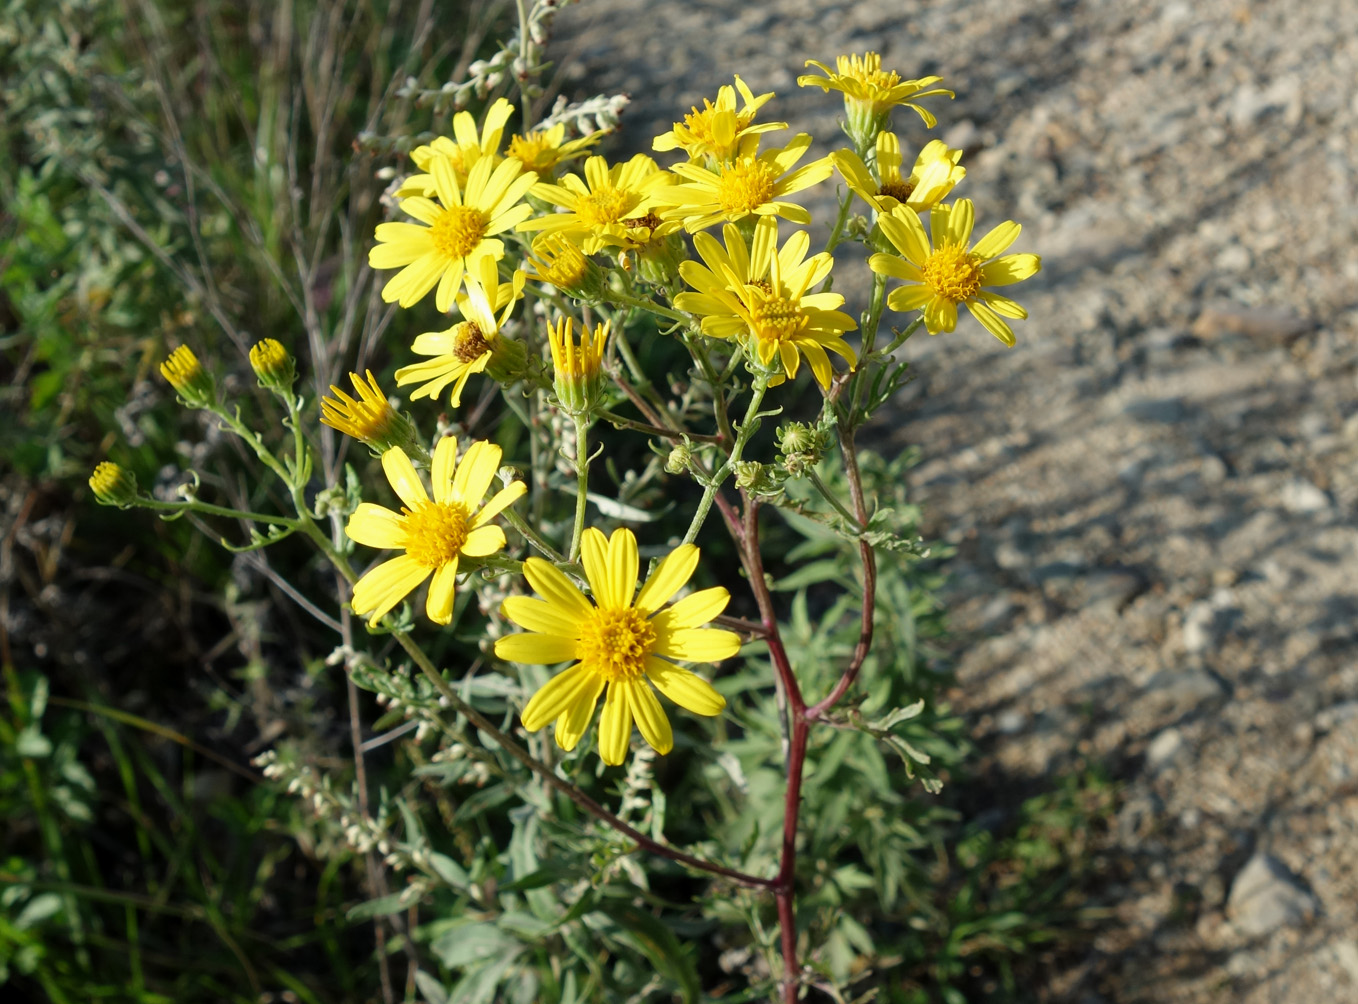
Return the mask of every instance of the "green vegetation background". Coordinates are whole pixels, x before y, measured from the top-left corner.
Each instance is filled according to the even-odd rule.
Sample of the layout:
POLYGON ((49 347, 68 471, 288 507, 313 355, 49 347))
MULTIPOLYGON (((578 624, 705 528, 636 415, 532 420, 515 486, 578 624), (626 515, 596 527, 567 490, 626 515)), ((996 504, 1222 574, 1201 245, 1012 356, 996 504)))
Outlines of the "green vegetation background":
MULTIPOLYGON (((504 913, 476 912, 480 942, 447 938, 473 917, 466 899, 450 892, 403 911, 354 908, 374 898, 373 876, 308 806, 258 777, 249 758, 281 741, 316 768, 350 778, 353 752, 345 684, 323 661, 335 641, 288 597, 285 582, 327 588, 302 549, 280 548, 264 563, 215 548, 194 525, 96 507, 83 484, 96 461, 116 459, 153 490, 172 490, 182 466, 212 471, 212 490, 256 498, 242 455, 174 401, 154 366, 181 341, 228 372, 228 387, 261 410, 242 351, 257 337, 276 337, 313 364, 318 330, 347 348, 320 355, 336 372, 307 374, 324 387, 363 354, 380 373, 407 336, 380 307, 362 263, 379 207, 376 174, 413 135, 446 123, 396 93, 407 74, 434 88, 507 32, 508 4, 302 0, 178 3, 167 0, 0 0, 0 344, 5 420, 0 423, 0 662, 0 992, 53 1001, 492 1000, 532 988, 530 999, 743 1000, 761 992, 745 919, 723 910, 723 890, 656 863, 651 892, 616 907, 636 930, 600 932, 597 944, 569 944, 502 924, 504 913), (513 984, 484 975, 486 937, 534 979, 513 984)), ((937 703, 946 683, 934 569, 902 574, 883 646, 897 654, 864 675, 900 704, 923 696, 931 707, 927 743, 949 785, 934 797, 850 732, 818 749, 807 792, 808 868, 801 910, 826 978, 891 1001, 1022 1000, 1034 991, 1029 975, 1088 928, 1080 891, 1098 872, 1097 835, 1112 806, 1113 788, 1094 770, 1036 791, 964 773, 964 726, 937 703)), ((432 773, 411 777, 429 751, 404 738, 369 755, 370 784, 420 807, 433 841, 463 861, 498 868, 516 801, 488 799, 468 814, 466 793, 432 773)), ((791 582, 789 618, 798 650, 837 652, 836 610, 791 582)), ((749 778, 750 818, 779 818, 777 774, 749 778)), ((672 801, 706 782, 676 763, 660 775, 672 801)), ((703 817, 671 819, 672 840, 704 840, 703 817)), ((906 457, 876 469, 883 491, 898 492, 906 457)), ((786 544, 815 556, 818 543, 791 533, 786 544)), ((362 704, 365 739, 383 709, 362 704)), ((902 519, 919 516, 901 497, 902 519)))

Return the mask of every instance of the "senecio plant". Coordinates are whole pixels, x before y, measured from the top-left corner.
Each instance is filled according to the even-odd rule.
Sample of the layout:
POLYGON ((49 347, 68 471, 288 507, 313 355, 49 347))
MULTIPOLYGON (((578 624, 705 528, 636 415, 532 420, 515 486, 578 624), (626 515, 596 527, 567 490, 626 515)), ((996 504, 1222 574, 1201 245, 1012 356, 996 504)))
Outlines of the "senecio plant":
MULTIPOLYGON (((377 226, 367 263, 387 276, 380 295, 431 329, 399 347, 395 383, 410 401, 397 407, 371 371, 319 402, 319 421, 371 448, 386 478, 315 484, 315 408, 294 389, 298 363, 279 341, 266 337, 248 355, 255 375, 287 412, 283 442, 250 425, 189 347, 176 347, 160 370, 186 407, 205 410, 254 452, 291 502, 284 512, 251 512, 205 500, 197 477, 171 499, 142 492, 126 468, 100 463, 89 483, 102 503, 247 521, 246 550, 304 537, 332 564, 343 584, 336 602, 366 620, 375 656, 358 639, 335 650, 351 679, 418 724, 424 775, 518 798, 512 845, 443 841, 401 801, 357 814, 337 781, 271 753, 260 761, 321 808, 333 802, 353 848, 379 851, 408 884, 371 912, 416 913, 441 888, 460 897, 429 940, 448 968, 465 970, 459 999, 610 1000, 612 973, 586 933, 638 949, 656 968, 640 992, 688 979, 665 967, 685 950, 654 918, 665 901, 647 890, 645 862, 659 857, 709 877, 710 915, 744 918, 751 931, 743 972, 781 1000, 863 974, 826 949, 836 929, 860 947, 873 936, 850 918, 825 920, 826 900, 807 879, 826 863, 805 858, 804 784, 821 754, 846 730, 900 754, 907 775, 935 787, 928 754, 900 735, 924 702, 885 708, 895 653, 874 656, 872 643, 904 614, 878 615, 880 594, 924 549, 878 497, 900 473, 858 446, 857 434, 906 379, 896 353, 916 331, 954 332, 959 306, 1008 347, 1024 308, 999 291, 1038 272, 1038 255, 1010 252, 1021 226, 1005 221, 974 238, 974 204, 954 192, 966 177, 961 152, 934 138, 916 149, 892 132, 892 113, 909 108, 929 129, 937 123, 924 101, 953 97, 936 76, 906 80, 869 53, 814 66, 797 84, 842 95, 849 147, 810 160, 812 137, 760 117, 773 94, 754 94, 739 75, 652 143, 668 167, 644 152, 615 162, 593 152, 600 132, 567 139, 568 113, 544 124, 528 121, 531 72, 518 134, 505 137, 514 109, 506 99, 453 116, 450 135, 412 149, 409 172, 391 186, 390 220, 377 226), (657 757, 700 759, 724 794, 697 809, 713 833, 682 848, 667 839, 657 757), (777 764, 781 833, 739 826, 750 770, 764 754, 777 764), (833 288, 836 247, 851 240, 867 248, 872 291, 856 316, 833 288), (842 185, 827 244, 813 254, 805 196, 834 177, 842 185), (782 586, 765 567, 842 552, 857 565, 782 586), (440 631, 479 639, 482 659, 439 662, 440 631), (822 625, 854 622, 853 644, 820 644, 811 606, 827 610, 822 625), (771 509, 784 519, 782 553, 766 554, 771 509), (527 963, 545 943, 581 964, 527 963), (704 568, 704 553, 726 537, 727 568, 704 568), (798 928, 800 896, 815 898, 815 921, 798 928), (875 657, 873 692, 860 690, 860 672, 875 657), (655 367, 667 344, 680 372, 655 367), (620 874, 636 893, 629 901, 616 891, 620 874), (789 525, 808 545, 787 550, 789 525)), ((902 839, 890 820, 875 818, 862 856, 902 839)), ((415 982, 428 1000, 449 998, 424 970, 415 982)))

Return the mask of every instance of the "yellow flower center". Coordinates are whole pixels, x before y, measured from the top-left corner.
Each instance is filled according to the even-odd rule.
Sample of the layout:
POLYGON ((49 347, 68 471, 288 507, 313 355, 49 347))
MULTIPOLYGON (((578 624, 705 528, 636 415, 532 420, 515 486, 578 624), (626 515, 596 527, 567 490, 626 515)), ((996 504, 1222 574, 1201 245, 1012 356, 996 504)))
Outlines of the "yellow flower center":
POLYGON ((430 227, 430 235, 437 253, 442 257, 451 259, 464 258, 478 246, 485 236, 488 222, 484 213, 474 207, 464 206, 454 206, 446 209, 430 227))
POLYGON ((464 504, 453 502, 446 503, 424 502, 418 504, 414 510, 403 510, 405 535, 404 548, 410 557, 425 567, 437 569, 457 557, 466 541, 468 533, 469 512, 464 504))
POLYGON ((557 161, 557 146, 552 143, 546 132, 532 132, 526 136, 516 135, 511 138, 506 156, 521 161, 527 170, 542 170, 551 168, 557 161))
POLYGON ((837 68, 841 74, 861 84, 869 93, 868 97, 876 97, 876 92, 886 91, 895 86, 901 79, 896 71, 882 71, 880 54, 869 52, 864 57, 852 56, 847 59, 840 57, 837 68))
POLYGON ((704 99, 705 108, 701 111, 693 107, 691 113, 684 116, 684 126, 690 134, 689 144, 709 144, 713 141, 712 126, 712 120, 716 109, 708 99, 704 99))
POLYGON ((474 362, 487 352, 492 350, 491 344, 476 323, 468 321, 458 325, 455 340, 453 353, 461 362, 470 363, 474 362))
POLYGON ((577 657, 592 671, 611 681, 634 679, 644 674, 646 661, 656 640, 655 630, 642 612, 633 608, 617 609, 597 609, 581 626, 581 634, 577 646, 577 657))
POLYGON ((755 159, 749 159, 722 167, 717 187, 717 199, 722 209, 729 214, 747 214, 770 201, 774 195, 776 182, 774 169, 762 161, 755 159))
POLYGON ((782 343, 793 338, 805 328, 809 319, 799 303, 777 296, 770 295, 762 299, 750 312, 750 325, 756 337, 762 341, 782 343))
POLYGON ((576 215, 582 222, 593 226, 616 223, 636 204, 633 196, 610 185, 605 185, 599 189, 579 199, 575 209, 576 215))
POLYGON ((955 303, 960 303, 977 294, 981 287, 981 267, 975 256, 968 253, 965 247, 951 243, 946 243, 929 254, 921 270, 924 282, 939 295, 955 303))
POLYGON ((878 191, 878 195, 893 198, 902 203, 906 202, 914 191, 914 184, 907 179, 897 177, 883 182, 878 191))

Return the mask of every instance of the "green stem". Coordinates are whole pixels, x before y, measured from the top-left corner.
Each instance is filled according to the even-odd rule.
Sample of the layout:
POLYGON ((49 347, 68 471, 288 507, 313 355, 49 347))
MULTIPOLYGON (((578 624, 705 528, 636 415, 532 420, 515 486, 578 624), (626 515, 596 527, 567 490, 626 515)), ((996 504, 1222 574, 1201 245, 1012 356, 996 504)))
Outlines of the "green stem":
POLYGON ((555 564, 561 565, 568 564, 567 559, 539 534, 529 526, 525 520, 511 509, 507 509, 502 512, 502 517, 534 547, 555 564))
POLYGON ((194 499, 177 502, 163 501, 145 496, 139 496, 136 505, 158 511, 182 513, 192 512, 264 523, 296 529, 300 529, 300 523, 296 520, 274 514, 263 514, 220 506, 194 499))
POLYGON ((705 486, 704 492, 689 528, 682 543, 692 543, 696 538, 711 508, 715 496, 721 485, 732 472, 742 456, 745 446, 758 428, 758 411, 768 384, 768 376, 759 374, 754 381, 751 400, 744 419, 739 426, 728 458, 714 473, 705 486))
POLYGON ((680 311, 662 306, 648 298, 637 297, 630 294, 609 290, 606 295, 609 301, 620 305, 644 310, 669 319, 687 324, 692 322, 690 316, 680 311))
POLYGON ((809 479, 824 499, 832 505, 836 511, 853 525, 857 527, 858 523, 855 514, 845 507, 841 501, 837 499, 814 470, 807 467, 806 472, 809 479))
POLYGON ((576 436, 575 451, 575 464, 577 471, 577 496, 571 542, 568 554, 571 562, 576 562, 579 558, 586 513, 588 486, 589 458, 587 444, 588 419, 582 415, 575 415, 574 422, 576 436))
POLYGON ((846 188, 835 223, 825 248, 826 252, 832 252, 841 241, 845 225, 847 221, 853 197, 853 190, 846 188))

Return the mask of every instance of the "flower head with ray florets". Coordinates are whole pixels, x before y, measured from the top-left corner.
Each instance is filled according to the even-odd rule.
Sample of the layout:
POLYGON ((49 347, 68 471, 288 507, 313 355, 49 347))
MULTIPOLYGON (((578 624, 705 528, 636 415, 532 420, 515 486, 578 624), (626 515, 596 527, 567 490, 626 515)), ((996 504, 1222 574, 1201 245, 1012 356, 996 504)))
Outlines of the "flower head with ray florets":
MULTIPOLYGON (((501 161, 499 150, 504 129, 513 112, 513 105, 506 98, 498 98, 487 110, 482 130, 478 133, 474 117, 467 111, 457 112, 452 121, 454 138, 438 137, 432 143, 415 148, 411 153, 411 158, 422 173, 408 177, 396 194, 402 198, 417 195, 432 197, 436 194, 436 184, 430 167, 437 158, 448 162, 459 185, 466 185, 471 170, 481 159, 488 159, 493 166, 501 161)), ((533 165, 525 165, 525 170, 534 170, 533 165)))
POLYGON ((532 213, 532 207, 520 201, 536 181, 535 173, 522 173, 519 161, 507 160, 494 167, 490 158, 482 158, 470 169, 465 188, 458 183, 449 159, 440 157, 430 162, 439 204, 421 195, 400 201, 401 209, 425 225, 397 222, 379 224, 376 230, 377 245, 369 251, 369 264, 376 269, 402 268, 382 289, 383 300, 410 307, 437 285, 436 308, 444 313, 450 309, 467 271, 477 275, 481 259, 499 260, 504 254, 503 242, 493 236, 511 229, 532 213))
POLYGON ((876 139, 876 178, 858 155, 851 150, 840 150, 830 155, 835 166, 853 191, 879 213, 886 213, 902 203, 917 212, 924 212, 947 196, 965 176, 967 170, 959 165, 963 150, 950 148, 941 140, 930 141, 920 152, 909 175, 902 176, 903 159, 899 140, 892 132, 882 132, 876 139))
POLYGON ((956 328, 958 304, 965 304, 977 321, 1009 347, 1015 345, 1014 333, 1004 318, 1023 319, 1028 314, 1018 303, 985 287, 1010 285, 1032 276, 1041 269, 1040 256, 1028 253, 1003 254, 1019 236, 1021 225, 1010 220, 994 228, 972 246, 970 242, 974 223, 974 209, 970 200, 960 199, 953 204, 935 206, 930 213, 930 234, 926 233, 918 215, 902 205, 879 218, 879 227, 901 255, 874 254, 868 262, 872 271, 907 282, 887 295, 888 308, 902 312, 921 308, 928 333, 951 332, 956 328))
POLYGON ((361 503, 347 522, 346 535, 359 544, 376 548, 401 549, 406 552, 367 571, 354 586, 352 608, 357 615, 367 615, 372 626, 432 574, 426 605, 427 616, 437 624, 450 624, 460 557, 487 557, 507 544, 503 530, 489 521, 526 492, 524 482, 514 481, 496 493, 484 506, 480 505, 500 466, 501 447, 487 442, 474 442, 458 464, 456 439, 447 436, 439 441, 432 459, 432 501, 404 450, 395 447, 382 455, 382 465, 392 487, 404 506, 399 514, 374 503, 361 503))
POLYGON ((450 403, 454 408, 460 406, 462 393, 470 376, 491 367, 498 351, 503 354, 511 343, 500 336, 500 329, 510 316, 517 301, 522 297, 526 274, 516 269, 510 282, 500 283, 496 261, 490 258, 482 258, 474 274, 469 274, 465 292, 458 296, 457 305, 465 320, 443 331, 425 333, 418 336, 411 347, 414 353, 435 358, 398 369, 395 375, 398 386, 421 384, 411 395, 412 400, 438 397, 446 386, 452 384, 450 403))
POLYGON ((861 151, 869 150, 876 135, 889 128, 891 112, 897 106, 909 107, 919 115, 927 127, 931 128, 937 123, 934 115, 916 102, 923 98, 940 95, 955 96, 951 90, 932 86, 943 78, 934 76, 904 81, 895 71, 882 70, 880 54, 868 52, 863 56, 837 56, 835 72, 819 61, 808 59, 805 65, 818 67, 826 76, 810 74, 798 76, 798 86, 816 86, 824 91, 837 90, 843 94, 847 119, 846 131, 861 151))
POLYGON ((658 168, 654 159, 639 153, 626 162, 609 167, 604 157, 592 156, 584 164, 584 178, 568 174, 557 184, 539 184, 533 188, 533 196, 565 209, 561 212, 523 221, 517 228, 522 231, 539 231, 542 235, 559 234, 577 243, 585 254, 594 254, 606 246, 626 243, 633 229, 643 225, 650 237, 649 214, 657 204, 657 193, 673 183, 673 177, 658 168))
POLYGON ((730 162, 721 164, 714 170, 694 164, 678 164, 672 170, 689 182, 661 191, 657 197, 670 205, 659 214, 665 220, 681 220, 690 234, 722 221, 736 222, 749 216, 779 216, 801 225, 810 224, 810 214, 804 207, 785 200, 787 196, 810 187, 828 178, 833 169, 828 157, 792 170, 811 145, 811 136, 799 133, 784 147, 757 153, 758 136, 748 136, 740 141, 740 152, 730 162))
POLYGON ((638 591, 639 555, 635 536, 627 529, 616 530, 609 539, 592 527, 582 537, 582 560, 594 601, 590 602, 572 581, 548 561, 531 557, 524 562, 525 577, 541 598, 511 597, 503 602, 503 615, 529 632, 500 638, 495 647, 497 657, 536 665, 572 661, 571 666, 548 681, 527 704, 521 716, 524 727, 533 732, 555 720, 555 740, 562 749, 573 750, 588 727, 599 697, 607 690, 599 728, 599 752, 605 763, 616 766, 625 760, 635 720, 646 742, 663 755, 673 748, 671 723, 651 687, 698 716, 716 716, 727 702, 706 680, 668 660, 715 662, 738 654, 741 640, 734 632, 702 627, 725 609, 730 596, 722 586, 701 590, 665 607, 695 572, 700 552, 691 544, 682 545, 665 557, 638 591))
POLYGON ((756 96, 737 74, 734 89, 729 85, 720 86, 716 103, 703 99, 704 109, 693 108, 683 121, 674 123, 671 131, 654 138, 653 149, 662 153, 678 149, 688 155, 690 161, 711 161, 719 163, 729 160, 738 152, 740 140, 744 137, 787 128, 787 122, 754 123, 754 118, 760 107, 773 97, 773 91, 756 96), (737 108, 736 94, 738 90, 744 104, 743 108, 737 108))
POLYGON ((511 137, 506 152, 506 156, 520 161, 526 170, 534 171, 545 181, 553 177, 559 165, 583 156, 607 133, 599 131, 569 141, 565 140, 565 123, 558 123, 550 128, 535 130, 511 137))
POLYGON ((851 316, 837 309, 845 301, 841 294, 807 292, 827 277, 834 261, 825 251, 806 259, 810 242, 806 231, 796 231, 779 250, 777 246, 777 220, 767 216, 756 223, 753 241, 748 249, 736 225, 724 227, 725 249, 708 234, 695 234, 694 243, 707 267, 691 261, 680 265, 681 275, 695 291, 679 294, 674 301, 678 308, 700 316, 702 333, 716 338, 747 338, 749 351, 764 364, 782 370, 769 384, 774 385, 797 375, 801 357, 805 356, 819 385, 828 389, 833 371, 826 350, 836 352, 855 366, 857 356, 841 335, 858 327, 851 316))

